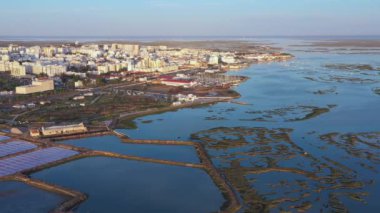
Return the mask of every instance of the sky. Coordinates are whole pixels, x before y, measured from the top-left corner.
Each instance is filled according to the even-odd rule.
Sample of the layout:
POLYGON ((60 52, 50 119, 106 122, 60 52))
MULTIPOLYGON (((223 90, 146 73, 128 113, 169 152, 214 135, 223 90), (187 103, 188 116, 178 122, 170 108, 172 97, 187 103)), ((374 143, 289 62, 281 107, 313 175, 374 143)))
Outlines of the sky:
POLYGON ((323 35, 329 36, 338 35, 380 35, 380 0, 0 0, 0 36, 290 36, 323 35))

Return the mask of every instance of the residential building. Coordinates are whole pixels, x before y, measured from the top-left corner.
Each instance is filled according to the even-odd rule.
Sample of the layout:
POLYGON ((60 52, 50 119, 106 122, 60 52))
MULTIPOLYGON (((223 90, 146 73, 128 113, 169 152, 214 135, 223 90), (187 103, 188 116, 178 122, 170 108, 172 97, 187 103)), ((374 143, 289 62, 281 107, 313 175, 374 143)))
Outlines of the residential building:
POLYGON ((219 63, 219 56, 217 55, 212 55, 209 57, 208 64, 211 65, 218 65, 219 63))

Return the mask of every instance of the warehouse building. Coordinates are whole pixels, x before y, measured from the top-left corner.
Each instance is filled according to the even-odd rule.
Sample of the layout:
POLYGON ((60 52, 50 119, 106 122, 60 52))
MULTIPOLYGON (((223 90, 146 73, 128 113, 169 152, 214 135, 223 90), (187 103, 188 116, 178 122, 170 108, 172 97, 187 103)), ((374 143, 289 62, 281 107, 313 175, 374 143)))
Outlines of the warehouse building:
POLYGON ((87 127, 82 123, 78 124, 60 126, 42 127, 41 130, 42 135, 45 136, 51 136, 64 135, 73 134, 84 133, 88 131, 87 127))
POLYGON ((16 87, 16 94, 29 94, 54 90, 54 81, 52 80, 49 79, 45 80, 34 80, 31 85, 23 86, 16 87))

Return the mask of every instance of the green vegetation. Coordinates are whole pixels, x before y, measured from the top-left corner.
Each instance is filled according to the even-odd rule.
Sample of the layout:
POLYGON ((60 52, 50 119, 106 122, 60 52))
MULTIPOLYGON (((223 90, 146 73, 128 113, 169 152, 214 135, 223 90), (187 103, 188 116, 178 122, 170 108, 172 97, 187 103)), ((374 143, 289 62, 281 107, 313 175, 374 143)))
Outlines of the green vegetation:
POLYGON ((350 71, 358 71, 356 70, 363 71, 380 71, 380 67, 376 68, 371 65, 367 64, 328 64, 324 66, 329 69, 341 70, 350 71))
POLYGON ((95 120, 103 120, 112 119, 122 113, 132 112, 145 110, 151 108, 157 108, 167 106, 170 104, 163 102, 158 102, 151 98, 140 96, 131 96, 115 94, 111 94, 109 95, 102 95, 95 103, 91 103, 98 97, 87 97, 87 99, 75 101, 71 100, 71 96, 65 99, 55 101, 51 105, 45 106, 38 110, 29 113, 20 117, 19 120, 31 122, 55 122, 59 123, 64 122, 83 122, 81 121, 89 122, 95 120), (80 106, 79 104, 84 104, 84 106, 80 106))
POLYGON ((281 121, 288 122, 301 121, 310 119, 315 118, 325 113, 327 113, 336 105, 330 105, 326 107, 306 106, 292 106, 281 108, 268 110, 258 111, 247 111, 246 113, 255 116, 251 118, 239 119, 245 121, 261 121, 265 122, 270 121, 278 121, 283 120, 281 121))
POLYGON ((373 88, 373 92, 378 95, 380 95, 380 88, 373 88))
POLYGON ((322 114, 327 113, 331 110, 328 108, 320 108, 314 107, 316 108, 312 108, 312 111, 304 116, 305 117, 292 119, 288 120, 290 121, 301 121, 311 119, 317 117, 322 114))
MULTIPOLYGON (((328 212, 332 212, 346 209, 342 198, 348 198, 352 201, 365 203, 364 197, 367 193, 362 189, 370 183, 365 179, 361 179, 354 168, 349 168, 336 161, 324 156, 320 157, 307 152, 290 138, 291 129, 279 129, 232 127, 220 127, 191 134, 192 139, 203 143, 214 163, 226 176, 237 191, 244 202, 244 212, 303 212, 318 209, 328 212)), ((380 146, 378 142, 380 138, 380 133, 367 133, 343 135, 336 133, 321 136, 322 140, 334 145, 341 150, 345 151, 353 157, 360 159, 366 159, 373 163, 380 163, 378 156, 380 146)), ((371 169, 371 165, 366 164, 366 161, 362 161, 366 169, 371 169)), ((320 109, 309 116, 310 117, 319 113, 320 109)))
POLYGON ((0 73, 0 91, 14 91, 17 86, 24 85, 27 83, 27 80, 23 80, 21 79, 15 78, 11 76, 7 73, 0 73))

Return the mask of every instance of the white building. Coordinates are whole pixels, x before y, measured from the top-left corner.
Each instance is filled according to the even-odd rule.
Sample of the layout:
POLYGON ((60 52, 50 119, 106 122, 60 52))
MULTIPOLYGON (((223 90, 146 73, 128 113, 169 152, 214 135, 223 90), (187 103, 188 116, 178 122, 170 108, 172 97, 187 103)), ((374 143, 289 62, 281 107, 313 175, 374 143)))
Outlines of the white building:
POLYGON ((15 62, 4 61, 0 61, 0 72, 11 72, 12 77, 13 76, 17 76, 17 77, 21 76, 25 76, 26 74, 26 70, 25 66, 19 64, 19 62, 13 61, 15 62))
POLYGON ((45 80, 34 80, 31 85, 23 86, 16 87, 16 94, 29 94, 54 90, 54 81, 52 80, 49 79, 45 80))
POLYGON ((41 53, 41 48, 39 46, 36 46, 32 47, 26 49, 26 54, 34 56, 35 58, 39 58, 41 53))
POLYGON ((67 72, 67 67, 63 65, 46 65, 48 66, 43 66, 43 70, 42 72, 46 74, 50 77, 63 75, 63 74, 67 72))
POLYGON ((83 81, 79 80, 74 83, 75 88, 83 88, 84 86, 83 81))
POLYGON ((232 64, 236 63, 235 57, 233 56, 223 56, 221 59, 221 61, 228 64, 232 64))
POLYGON ((78 124, 61 126, 43 127, 41 128, 41 132, 43 136, 50 136, 63 135, 72 134, 83 133, 88 131, 86 126, 82 123, 78 124))
POLYGON ((185 95, 181 94, 177 94, 179 95, 176 95, 177 100, 180 102, 192 102, 196 100, 197 100, 197 96, 192 94, 185 95))
POLYGON ((208 64, 211 65, 218 65, 219 63, 219 56, 217 55, 212 55, 209 57, 208 64))

